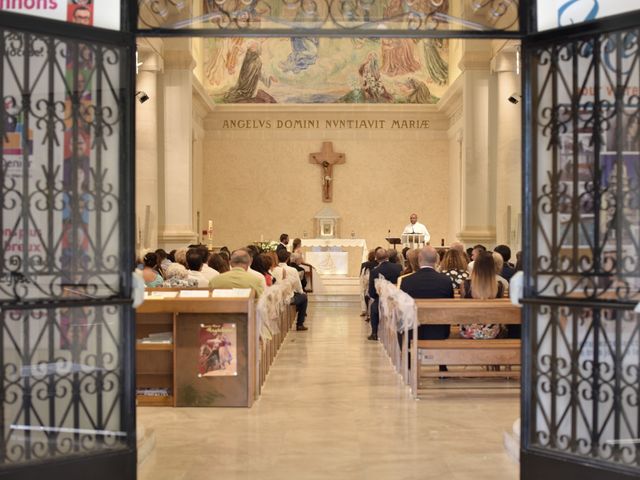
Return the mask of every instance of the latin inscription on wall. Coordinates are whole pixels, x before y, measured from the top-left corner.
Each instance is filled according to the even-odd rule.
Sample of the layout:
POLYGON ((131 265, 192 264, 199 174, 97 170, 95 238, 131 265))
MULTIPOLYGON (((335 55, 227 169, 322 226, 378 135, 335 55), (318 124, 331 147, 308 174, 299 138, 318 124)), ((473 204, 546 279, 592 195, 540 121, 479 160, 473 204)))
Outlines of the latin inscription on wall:
POLYGON ((222 130, 241 130, 248 129, 252 130, 269 129, 294 130, 335 129, 349 129, 372 130, 397 129, 419 130, 430 128, 430 120, 424 119, 395 119, 391 120, 387 119, 360 120, 354 119, 326 119, 322 120, 314 119, 297 119, 275 120, 267 119, 263 120, 251 119, 241 119, 235 120, 227 119, 222 121, 222 130))

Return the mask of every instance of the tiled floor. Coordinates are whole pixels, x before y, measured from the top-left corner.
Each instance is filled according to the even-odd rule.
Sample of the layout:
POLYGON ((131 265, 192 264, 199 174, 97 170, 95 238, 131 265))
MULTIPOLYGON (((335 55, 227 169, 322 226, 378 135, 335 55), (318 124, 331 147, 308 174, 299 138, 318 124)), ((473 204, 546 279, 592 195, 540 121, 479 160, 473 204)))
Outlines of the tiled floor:
POLYGON ((475 389, 437 390, 418 401, 412 400, 394 372, 380 344, 367 341, 368 328, 356 308, 314 304, 310 309, 307 332, 291 331, 271 370, 261 397, 251 409, 204 409, 138 408, 138 420, 148 428, 154 428, 157 441, 155 450, 139 470, 139 480, 261 479, 347 479, 370 480, 434 479, 513 480, 518 479, 518 466, 505 454, 501 436, 519 415, 519 394, 516 389, 500 390, 475 389))

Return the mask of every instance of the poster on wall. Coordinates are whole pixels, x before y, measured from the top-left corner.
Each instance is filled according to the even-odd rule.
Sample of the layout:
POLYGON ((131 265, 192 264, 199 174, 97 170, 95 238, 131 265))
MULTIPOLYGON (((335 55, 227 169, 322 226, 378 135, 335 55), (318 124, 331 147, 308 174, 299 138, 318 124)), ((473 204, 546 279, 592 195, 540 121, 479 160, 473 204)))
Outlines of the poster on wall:
POLYGON ((0 0, 0 11, 4 11, 40 17, 55 20, 81 24, 114 30, 120 30, 121 18, 120 2, 116 0, 0 0))
POLYGON ((626 0, 546 0, 537 2, 537 18, 539 31, 568 26, 614 15, 629 12, 636 10, 640 10, 640 5, 638 2, 626 0))
POLYGON ((198 377, 237 376, 237 360, 236 347, 237 343, 236 324, 232 323, 225 323, 221 324, 200 324, 199 341, 198 377))

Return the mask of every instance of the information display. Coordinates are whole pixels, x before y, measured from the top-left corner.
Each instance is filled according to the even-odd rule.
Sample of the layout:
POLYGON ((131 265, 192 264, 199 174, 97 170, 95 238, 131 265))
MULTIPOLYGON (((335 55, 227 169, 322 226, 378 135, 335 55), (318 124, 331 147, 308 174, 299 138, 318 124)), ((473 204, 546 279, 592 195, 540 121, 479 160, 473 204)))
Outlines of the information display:
POLYGON ((590 0, 545 0, 537 2, 537 18, 539 31, 568 26, 614 15, 636 10, 640 10, 640 3, 635 1, 623 0, 602 0, 598 1, 590 0))
POLYGON ((115 0, 0 0, 0 13, 4 11, 34 16, 56 20, 115 30, 121 30, 121 6, 119 1, 115 0))

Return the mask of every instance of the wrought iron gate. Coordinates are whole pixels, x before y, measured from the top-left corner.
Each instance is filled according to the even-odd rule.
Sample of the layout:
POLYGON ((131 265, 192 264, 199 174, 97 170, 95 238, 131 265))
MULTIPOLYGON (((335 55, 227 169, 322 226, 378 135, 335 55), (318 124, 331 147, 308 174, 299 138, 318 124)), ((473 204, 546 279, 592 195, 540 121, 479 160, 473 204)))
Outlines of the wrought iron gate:
POLYGON ((133 43, 131 35, 3 13, 0 22, 0 94, 4 102, 0 111, 0 154, 2 158, 0 185, 2 241, 0 245, 0 363, 2 370, 0 385, 0 478, 135 478, 135 417, 132 366, 134 338, 130 295, 133 260, 133 112, 132 73, 133 43))
POLYGON ((616 20, 543 35, 525 41, 525 120, 525 159, 526 273, 524 348, 522 478, 636 478, 640 473, 640 317, 632 311, 640 298, 640 31, 637 13, 626 20, 628 27, 616 20))

